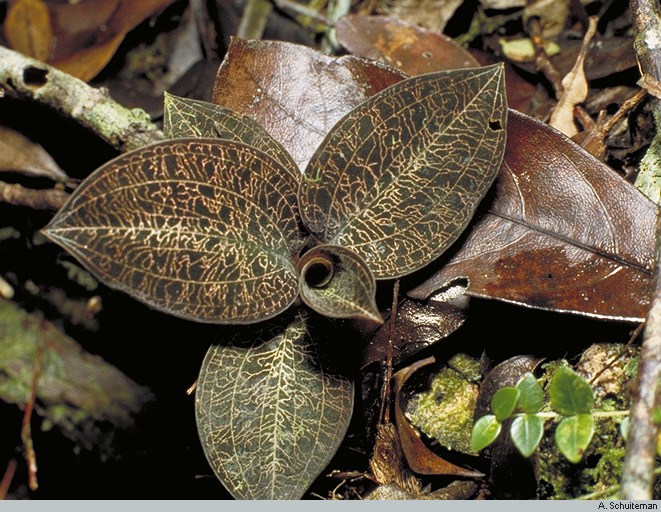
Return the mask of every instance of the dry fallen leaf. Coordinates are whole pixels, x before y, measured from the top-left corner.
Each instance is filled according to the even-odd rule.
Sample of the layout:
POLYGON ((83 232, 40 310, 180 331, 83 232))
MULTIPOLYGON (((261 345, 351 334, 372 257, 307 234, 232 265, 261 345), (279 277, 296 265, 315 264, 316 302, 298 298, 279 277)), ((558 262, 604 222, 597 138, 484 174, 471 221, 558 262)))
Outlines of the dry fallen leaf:
POLYGON ((218 71, 213 93, 213 102, 254 118, 280 143, 287 149, 302 170, 329 130, 347 113, 381 90, 404 79, 406 75, 397 69, 354 56, 330 57, 304 46, 276 41, 247 41, 233 38, 225 58, 218 71))
POLYGON ((50 155, 41 145, 35 143, 19 132, 5 126, 0 126, 0 172, 5 171, 19 172, 32 176, 38 176, 47 177, 56 181, 65 181, 70 179, 50 155))
POLYGON ((457 44, 449 37, 400 20, 383 16, 347 15, 336 22, 335 27, 339 42, 353 54, 380 61, 394 66, 409 74, 414 75, 452 69, 479 67, 478 61, 466 50, 457 44))
POLYGON ((13 49, 33 58, 44 61, 48 58, 51 50, 51 23, 48 8, 42 0, 17 0, 8 10, 4 26, 5 37, 13 49))
POLYGON ((4 25, 5 37, 13 48, 50 64, 85 81, 91 80, 105 67, 115 53, 127 34, 140 23, 172 3, 175 0, 142 0, 138 2, 127 0, 85 0, 75 3, 51 3, 47 5, 40 0, 18 0, 9 11, 4 25))

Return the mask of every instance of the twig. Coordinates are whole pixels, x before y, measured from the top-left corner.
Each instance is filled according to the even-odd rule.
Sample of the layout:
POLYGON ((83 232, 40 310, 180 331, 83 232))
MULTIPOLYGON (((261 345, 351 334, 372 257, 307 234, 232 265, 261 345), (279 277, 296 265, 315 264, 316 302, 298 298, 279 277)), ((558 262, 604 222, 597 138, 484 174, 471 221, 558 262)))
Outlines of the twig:
POLYGON ((14 475, 16 470, 17 462, 15 459, 11 459, 8 464, 4 475, 0 484, 0 500, 4 500, 6 497, 14 475))
POLYGON ((25 206, 38 210, 56 211, 61 208, 69 196, 65 191, 57 189, 49 189, 39 190, 26 188, 18 184, 10 184, 0 181, 0 203, 2 202, 14 205, 25 206))
POLYGON ((34 101, 54 109, 92 131, 108 143, 121 151, 127 151, 161 139, 163 135, 151 121, 149 115, 141 109, 127 109, 110 98, 107 90, 90 87, 84 82, 53 67, 19 53, 0 46, 0 89, 22 99, 34 101))
POLYGON ((392 375, 394 344, 394 340, 396 329, 396 320, 399 297, 400 280, 396 278, 393 289, 393 297, 390 317, 388 346, 385 364, 384 375, 384 380, 382 397, 380 423, 388 423, 390 415, 390 404, 389 400, 391 392, 390 381, 391 383, 392 375))
POLYGON ((325 16, 308 6, 300 4, 293 0, 273 0, 273 2, 277 8, 283 11, 292 13, 295 15, 299 15, 307 17, 314 21, 330 27, 334 26, 334 22, 325 16))
MULTIPOLYGON (((534 46, 536 51, 536 68, 543 73, 552 85, 557 99, 561 98, 564 91, 562 83, 563 77, 554 64, 550 61, 543 48, 543 40, 541 36, 541 26, 538 18, 532 17, 529 22, 528 29, 534 46)), ((593 123, 592 119, 589 114, 582 106, 576 105, 573 112, 585 129, 591 128, 593 123)))
MULTIPOLYGON (((31 434, 31 418, 36 398, 37 389, 37 385, 41 371, 41 364, 42 360, 44 343, 40 336, 36 349, 30 397, 26 405, 23 421, 21 435, 26 451, 26 458, 28 463, 29 483, 30 489, 34 491, 38 488, 36 455, 31 434)), ((46 321, 42 319, 40 334, 45 329, 44 322, 46 321)))
MULTIPOLYGON (((622 487, 620 493, 621 499, 651 499, 654 476, 653 472, 656 457, 655 448, 657 428, 652 419, 652 412, 657 400, 659 379, 661 374, 661 215, 657 218, 656 265, 654 274, 650 309, 646 321, 638 375, 638 389, 632 408, 631 429, 623 473, 622 487)), ((630 0, 631 13, 634 25, 635 39, 634 44, 642 73, 657 81, 661 80, 661 33, 660 8, 657 0, 630 0)), ((661 136, 661 101, 652 97, 651 104, 654 111, 656 126, 655 141, 661 136)))
POLYGON ((643 89, 630 98, 624 101, 616 113, 606 120, 604 110, 600 111, 597 121, 581 144, 583 148, 597 158, 601 158, 605 152, 605 148, 604 139, 614 126, 646 96, 647 91, 643 89))
POLYGON ((269 0, 248 0, 244 7, 242 16, 239 25, 237 29, 236 36, 243 39, 261 39, 263 35, 269 18, 273 10, 273 6, 269 0))
POLYGON ((600 370, 593 376, 589 383, 591 386, 594 385, 601 375, 605 373, 608 369, 628 351, 633 343, 638 337, 642 331, 644 327, 645 323, 640 323, 632 333, 627 343, 618 354, 614 357, 600 370))

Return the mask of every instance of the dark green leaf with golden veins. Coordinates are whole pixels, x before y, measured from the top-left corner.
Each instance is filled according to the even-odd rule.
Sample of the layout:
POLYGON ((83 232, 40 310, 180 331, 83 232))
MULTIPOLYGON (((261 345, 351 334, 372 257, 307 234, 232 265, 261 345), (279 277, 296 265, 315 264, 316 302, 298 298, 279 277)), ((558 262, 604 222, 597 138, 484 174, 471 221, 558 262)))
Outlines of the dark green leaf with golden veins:
POLYGON ((422 268, 452 244, 464 229, 496 176, 505 148, 505 129, 507 114, 502 66, 497 65, 482 68, 455 70, 423 75, 400 82, 375 95, 340 120, 326 137, 306 167, 299 192, 301 214, 308 228, 323 242, 348 247, 363 258, 377 279, 395 278, 422 268))
POLYGON ((299 499, 332 458, 343 439, 351 417, 353 401, 353 384, 332 362, 331 354, 337 355, 337 348, 321 331, 329 328, 325 325, 318 331, 302 316, 285 315, 260 327, 260 332, 245 328, 231 342, 211 346, 202 365, 196 390, 196 413, 198 432, 208 461, 223 484, 237 499, 299 499))
POLYGON ((238 142, 206 139, 179 139, 157 143, 125 154, 100 167, 82 183, 44 231, 45 235, 72 253, 98 278, 110 286, 121 290, 157 309, 183 318, 212 323, 249 323, 269 318, 286 309, 298 295, 297 275, 290 258, 300 250, 302 242, 295 196, 297 182, 290 172, 261 151, 238 142))
POLYGON ((302 257, 298 266, 300 270, 299 287, 302 300, 315 311, 328 317, 337 318, 358 318, 383 323, 375 302, 376 284, 372 273, 362 259, 349 249, 339 246, 321 245, 313 248, 302 257))
POLYGON ((280 162, 284 167, 298 177, 300 174, 298 166, 291 156, 278 141, 272 138, 262 125, 250 117, 218 105, 198 100, 183 98, 166 93, 164 97, 164 123, 163 127, 166 138, 218 138, 238 141, 252 146, 270 155, 280 162))

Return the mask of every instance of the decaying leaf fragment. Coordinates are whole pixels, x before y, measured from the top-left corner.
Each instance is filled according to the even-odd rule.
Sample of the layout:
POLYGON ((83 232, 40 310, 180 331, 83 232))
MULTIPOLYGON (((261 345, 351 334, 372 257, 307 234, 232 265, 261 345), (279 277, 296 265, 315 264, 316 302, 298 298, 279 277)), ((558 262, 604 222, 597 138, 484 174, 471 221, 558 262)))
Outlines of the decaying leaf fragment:
POLYGON ((7 40, 13 49, 28 56, 44 61, 48 58, 51 52, 51 43, 52 31, 49 11, 47 5, 41 0, 18 0, 12 4, 8 10, 4 23, 4 33, 7 40))
POLYGON ((138 2, 127 0, 85 0, 77 2, 53 2, 45 3, 40 0, 20 0, 12 5, 5 20, 4 29, 7 38, 13 49, 48 63, 78 78, 87 81, 95 77, 108 63, 130 30, 148 17, 158 12, 174 1, 172 0, 142 0, 138 2))
POLYGON ((485 203, 485 210, 453 253, 438 261, 439 269, 434 276, 408 293, 413 298, 424 298, 447 283, 459 278, 468 278, 467 294, 478 297, 493 298, 537 308, 611 319, 642 321, 647 314, 650 282, 653 260, 657 207, 609 168, 552 128, 523 114, 510 110, 506 154, 491 197, 485 203))
POLYGON ((592 16, 588 30, 584 38, 583 44, 576 61, 571 71, 563 78, 562 83, 563 90, 560 95, 559 100, 552 113, 549 125, 559 130, 569 137, 572 137, 579 132, 574 122, 574 107, 578 104, 584 102, 587 97, 588 91, 588 86, 584 68, 584 64, 590 41, 596 32, 597 22, 597 18, 592 16))
POLYGON ((196 394, 196 416, 199 435, 209 464, 230 493, 237 499, 299 499, 332 458, 343 439, 351 418, 353 403, 353 384, 337 364, 338 351, 337 338, 328 335, 328 324, 316 329, 305 316, 285 315, 258 328, 245 328, 232 338, 210 347, 201 368, 196 394))

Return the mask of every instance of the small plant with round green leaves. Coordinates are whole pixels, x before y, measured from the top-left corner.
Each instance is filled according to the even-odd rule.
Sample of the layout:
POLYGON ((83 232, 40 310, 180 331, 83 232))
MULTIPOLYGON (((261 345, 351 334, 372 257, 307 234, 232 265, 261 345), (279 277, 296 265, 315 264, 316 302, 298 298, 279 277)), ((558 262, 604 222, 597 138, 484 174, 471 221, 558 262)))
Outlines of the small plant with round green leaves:
POLYGON ((503 387, 494 394, 491 401, 492 414, 487 414, 476 421, 473 428, 470 447, 475 451, 480 451, 493 443, 500 434, 504 420, 512 419, 510 431, 512 441, 523 456, 529 457, 539 445, 544 431, 544 423, 545 419, 562 417, 555 430, 555 439, 557 447, 570 462, 576 463, 581 460, 594 434, 594 418, 600 416, 615 416, 628 415, 629 411, 613 411, 609 412, 593 411, 594 401, 593 391, 588 382, 576 372, 566 367, 560 367, 555 374, 549 388, 549 399, 552 412, 540 412, 544 402, 544 393, 539 383, 531 373, 527 372, 515 387, 503 387))

